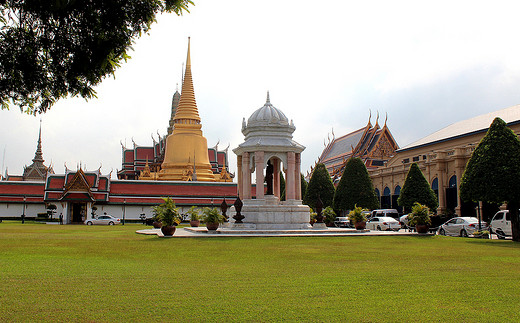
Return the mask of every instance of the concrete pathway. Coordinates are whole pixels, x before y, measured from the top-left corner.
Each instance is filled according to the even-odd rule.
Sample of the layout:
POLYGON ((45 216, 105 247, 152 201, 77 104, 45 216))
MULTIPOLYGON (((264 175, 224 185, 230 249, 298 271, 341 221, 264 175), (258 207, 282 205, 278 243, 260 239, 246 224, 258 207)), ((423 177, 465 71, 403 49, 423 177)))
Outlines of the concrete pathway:
MULTIPOLYGON (((377 231, 336 228, 330 228, 323 230, 244 230, 223 229, 219 228, 216 232, 211 233, 204 227, 200 227, 196 228, 192 227, 187 227, 183 228, 177 228, 172 238, 184 238, 205 237, 209 238, 216 237, 284 237, 295 236, 299 237, 306 236, 388 236, 406 236, 419 235, 416 233, 405 230, 401 230, 397 232, 393 231, 377 231)), ((154 235, 164 238, 164 237, 160 229, 145 229, 136 231, 137 234, 154 235)))

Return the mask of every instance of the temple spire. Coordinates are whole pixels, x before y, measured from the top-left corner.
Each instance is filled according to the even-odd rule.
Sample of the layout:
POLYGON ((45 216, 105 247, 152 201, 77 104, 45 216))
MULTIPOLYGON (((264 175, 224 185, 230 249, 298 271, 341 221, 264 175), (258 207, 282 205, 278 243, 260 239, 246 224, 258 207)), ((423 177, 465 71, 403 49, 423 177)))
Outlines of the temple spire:
POLYGON ((41 127, 42 121, 40 118, 39 136, 36 150, 34 159, 31 161, 35 162, 39 162, 43 163, 44 161, 42 152, 41 137, 41 127))
POLYGON ((201 119, 200 119, 196 103, 194 92, 192 76, 191 69, 190 46, 190 38, 188 38, 188 45, 186 67, 182 86, 182 90, 179 103, 174 119, 175 124, 181 123, 184 124, 200 124, 201 119))

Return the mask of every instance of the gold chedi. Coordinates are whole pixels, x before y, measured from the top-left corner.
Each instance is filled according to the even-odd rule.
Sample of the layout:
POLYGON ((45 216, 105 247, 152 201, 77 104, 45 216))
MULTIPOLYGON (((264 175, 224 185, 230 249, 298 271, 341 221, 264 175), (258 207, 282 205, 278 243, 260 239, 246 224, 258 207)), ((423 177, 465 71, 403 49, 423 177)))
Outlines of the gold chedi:
POLYGON ((160 180, 173 180, 184 181, 188 180, 199 181, 216 181, 209 162, 207 140, 202 134, 201 123, 195 99, 191 70, 190 49, 190 44, 188 40, 188 49, 186 66, 180 101, 174 119, 174 128, 172 134, 168 136, 166 140, 165 155, 158 178, 160 180))

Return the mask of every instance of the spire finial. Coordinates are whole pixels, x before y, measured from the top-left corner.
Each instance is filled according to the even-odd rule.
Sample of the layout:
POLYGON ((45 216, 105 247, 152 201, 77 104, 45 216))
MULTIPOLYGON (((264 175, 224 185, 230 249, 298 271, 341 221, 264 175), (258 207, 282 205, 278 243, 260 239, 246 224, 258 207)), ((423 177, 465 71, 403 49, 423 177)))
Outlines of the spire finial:
POLYGON ((176 111, 174 119, 174 124, 180 123, 185 124, 200 125, 200 119, 195 98, 191 68, 190 43, 190 38, 188 38, 188 45, 186 65, 179 104, 176 111))
POLYGON ((269 91, 268 89, 267 94, 266 103, 269 104, 270 102, 270 96, 269 91))
POLYGON ((33 162, 39 162, 43 163, 44 162, 42 153, 41 134, 42 123, 42 119, 40 117, 39 135, 37 144, 37 148, 35 154, 35 158, 34 156, 33 162))

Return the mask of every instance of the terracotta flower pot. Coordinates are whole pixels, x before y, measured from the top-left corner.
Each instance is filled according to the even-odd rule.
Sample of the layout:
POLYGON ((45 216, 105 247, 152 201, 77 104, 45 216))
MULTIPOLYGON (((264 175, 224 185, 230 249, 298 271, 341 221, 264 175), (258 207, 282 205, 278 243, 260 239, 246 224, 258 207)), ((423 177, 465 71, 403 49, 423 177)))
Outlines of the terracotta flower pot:
POLYGON ((335 227, 335 226, 334 222, 329 222, 325 224, 327 225, 325 226, 330 227, 335 227))
POLYGON ((219 223, 217 222, 213 222, 215 223, 206 223, 207 230, 217 230, 219 226, 219 223))
POLYGON ((190 226, 193 227, 199 227, 200 223, 200 221, 198 220, 191 220, 190 222, 190 226))
POLYGON ((162 226, 161 228, 161 232, 162 232, 164 236, 173 236, 174 232, 175 234, 176 227, 174 226, 162 226))
POLYGON ((356 230, 364 230, 366 227, 366 222, 364 221, 360 221, 362 222, 356 222, 354 225, 356 230))
POLYGON ((160 228, 162 227, 162 223, 160 222, 154 221, 153 223, 153 227, 156 229, 160 228))
POLYGON ((421 225, 418 224, 415 226, 417 233, 425 234, 423 233, 428 233, 429 227, 429 226, 425 224, 421 225))

